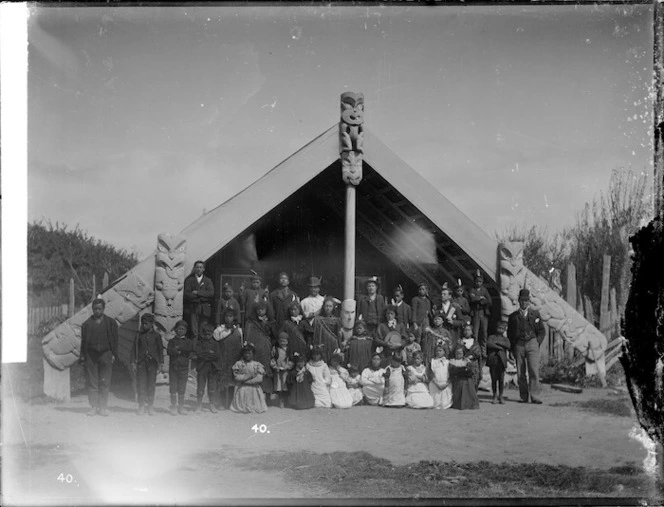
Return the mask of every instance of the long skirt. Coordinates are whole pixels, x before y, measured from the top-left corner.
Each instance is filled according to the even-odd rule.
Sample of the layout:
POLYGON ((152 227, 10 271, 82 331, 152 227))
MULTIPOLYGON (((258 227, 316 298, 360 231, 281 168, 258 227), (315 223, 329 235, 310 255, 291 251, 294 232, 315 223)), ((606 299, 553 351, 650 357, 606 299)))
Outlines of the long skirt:
POLYGON ((434 403, 426 384, 422 382, 420 382, 408 386, 406 397, 406 405, 410 408, 432 408, 434 403))
POLYGON ((452 408, 461 410, 472 409, 479 409, 479 401, 475 389, 475 380, 471 377, 469 378, 461 378, 453 381, 452 386, 453 393, 452 408))
POLYGON ((262 413, 267 411, 267 407, 264 394, 260 385, 240 385, 235 388, 234 398, 230 407, 230 411, 242 413, 262 413))
POLYGON ((331 384, 329 390, 330 397, 332 406, 335 408, 350 408, 353 404, 353 399, 344 382, 339 375, 332 374, 331 379, 331 384))

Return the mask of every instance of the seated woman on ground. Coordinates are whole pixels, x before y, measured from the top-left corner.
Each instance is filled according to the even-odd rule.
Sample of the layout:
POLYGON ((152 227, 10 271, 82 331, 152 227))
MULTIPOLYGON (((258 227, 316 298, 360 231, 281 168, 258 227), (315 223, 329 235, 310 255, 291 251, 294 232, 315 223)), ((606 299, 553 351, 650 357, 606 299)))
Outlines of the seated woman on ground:
POLYGON ((385 388, 385 369, 380 367, 382 358, 378 352, 373 355, 369 366, 363 370, 361 377, 362 390, 366 403, 370 405, 382 405, 385 388))

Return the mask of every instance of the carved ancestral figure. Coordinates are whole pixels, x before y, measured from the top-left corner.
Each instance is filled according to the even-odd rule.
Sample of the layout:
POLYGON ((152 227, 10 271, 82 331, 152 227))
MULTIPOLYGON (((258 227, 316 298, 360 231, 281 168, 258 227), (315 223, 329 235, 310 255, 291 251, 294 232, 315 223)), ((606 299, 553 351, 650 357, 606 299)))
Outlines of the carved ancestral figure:
POLYGON ((523 243, 517 242, 500 243, 499 250, 501 305, 502 320, 507 321, 509 315, 518 309, 518 293, 524 286, 526 269, 523 263, 523 243))
POLYGON ((339 125, 340 151, 340 155, 342 166, 342 177, 345 183, 355 185, 360 183, 362 176, 363 132, 364 98, 362 93, 345 92, 341 96, 341 119, 339 125))
POLYGON ((159 234, 155 265, 155 301, 154 305, 155 323, 167 333, 172 331, 177 321, 181 320, 183 312, 183 291, 185 275, 186 247, 186 238, 169 234, 159 234))

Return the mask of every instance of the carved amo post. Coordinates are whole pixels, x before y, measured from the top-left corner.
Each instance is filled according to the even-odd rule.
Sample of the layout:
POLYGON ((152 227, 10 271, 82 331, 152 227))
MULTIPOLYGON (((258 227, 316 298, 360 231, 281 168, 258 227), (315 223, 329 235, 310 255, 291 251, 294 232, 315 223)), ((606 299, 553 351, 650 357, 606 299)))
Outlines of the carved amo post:
POLYGON ((344 298, 341 309, 341 319, 344 337, 346 340, 352 333, 355 317, 356 303, 354 299, 355 269, 356 199, 355 188, 360 182, 362 178, 364 98, 362 93, 344 92, 341 96, 341 117, 339 125, 340 156, 342 169, 342 178, 346 186, 345 242, 344 285, 344 298))
POLYGON ((183 291, 185 275, 186 247, 186 239, 181 236, 163 233, 158 235, 158 243, 155 262, 155 297, 154 304, 155 324, 164 332, 164 336, 167 340, 171 338, 175 323, 183 317, 183 291))

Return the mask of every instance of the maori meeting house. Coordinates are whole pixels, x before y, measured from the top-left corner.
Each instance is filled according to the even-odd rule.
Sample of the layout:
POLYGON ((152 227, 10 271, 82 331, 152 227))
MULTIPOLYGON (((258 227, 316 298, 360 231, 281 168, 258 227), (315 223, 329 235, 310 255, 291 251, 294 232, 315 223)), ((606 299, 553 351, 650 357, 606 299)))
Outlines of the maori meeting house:
MULTIPOLYGON (((199 218, 177 234, 155 234, 156 251, 104 290, 107 315, 116 319, 120 327, 119 359, 126 364, 141 312, 152 312, 167 339, 182 314, 182 282, 198 259, 206 262, 206 274, 214 281, 217 300, 223 283, 231 283, 237 295, 243 282, 248 287, 252 269, 260 274, 270 289, 276 288, 277 273, 285 271, 291 275, 291 286, 302 298, 308 294, 306 283, 310 276, 322 276, 322 292, 344 300, 342 310, 352 301, 368 277, 377 276, 381 283, 380 292, 389 297, 393 288, 401 283, 408 300, 417 293, 417 283, 427 281, 431 294, 439 294, 442 284, 471 286, 475 272, 480 269, 494 303, 489 329, 493 331, 496 320, 516 310, 518 291, 525 287, 531 291, 533 306, 539 310, 546 325, 586 356, 587 374, 598 373, 603 380, 606 337, 522 263, 522 243, 500 244, 476 225, 416 171, 377 138, 363 122, 364 100, 362 94, 342 93, 340 120, 242 191, 199 218)), ((81 324, 93 314, 89 304, 46 336, 43 341, 45 373, 44 392, 57 399, 69 399, 69 367, 78 360, 81 324)))

